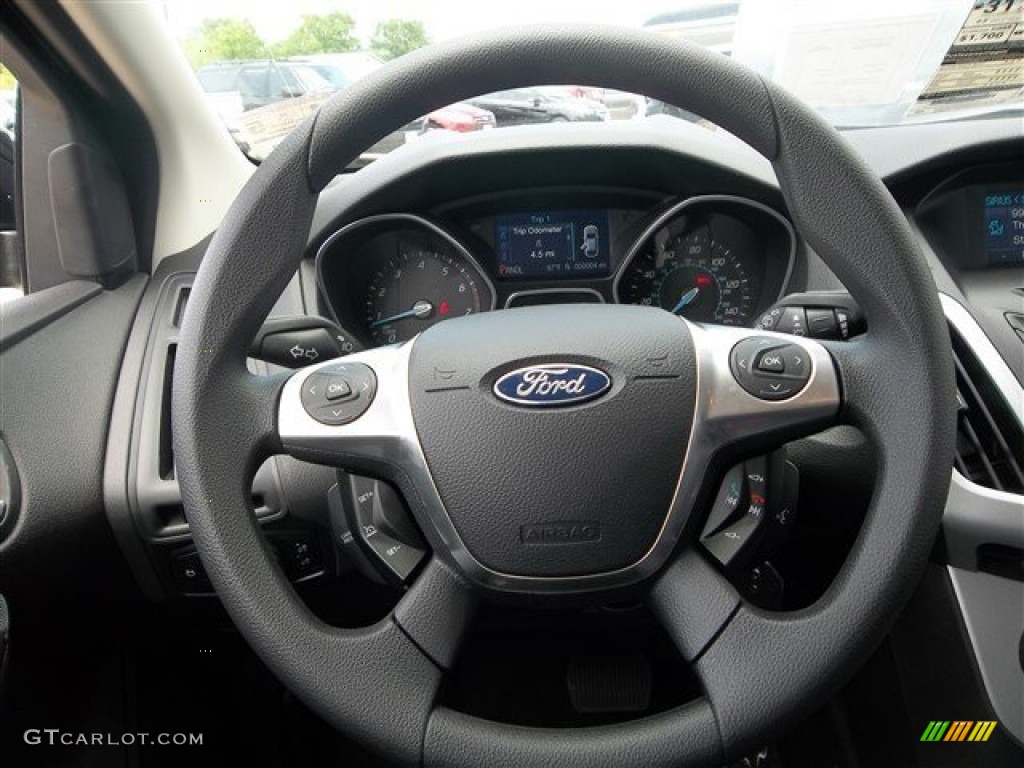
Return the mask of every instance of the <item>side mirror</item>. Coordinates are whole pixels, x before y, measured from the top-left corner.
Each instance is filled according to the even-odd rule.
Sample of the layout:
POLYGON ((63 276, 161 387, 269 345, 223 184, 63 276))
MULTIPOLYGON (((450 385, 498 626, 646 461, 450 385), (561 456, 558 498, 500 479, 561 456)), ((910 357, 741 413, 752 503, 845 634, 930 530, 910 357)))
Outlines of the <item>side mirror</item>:
POLYGON ((540 106, 541 104, 541 99, 538 97, 534 97, 532 104, 535 108, 540 106))
POLYGON ((281 99, 286 99, 296 98, 302 95, 301 89, 287 85, 281 87, 279 95, 281 99))

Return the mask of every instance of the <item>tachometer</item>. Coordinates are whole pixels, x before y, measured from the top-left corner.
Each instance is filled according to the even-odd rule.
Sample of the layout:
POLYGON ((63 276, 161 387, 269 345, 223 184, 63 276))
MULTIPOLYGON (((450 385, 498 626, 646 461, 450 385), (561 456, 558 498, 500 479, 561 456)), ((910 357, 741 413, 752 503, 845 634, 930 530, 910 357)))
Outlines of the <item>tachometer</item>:
POLYGON ((472 314, 481 311, 483 301, 474 270, 456 255, 414 232, 405 232, 394 238, 395 254, 378 264, 367 285, 366 310, 366 326, 373 339, 380 344, 390 344, 407 340, 434 324, 447 318, 472 314))
POLYGON ((747 266, 740 254, 728 245, 715 239, 708 224, 702 223, 692 227, 684 226, 677 231, 670 227, 663 228, 650 237, 623 274, 618 288, 621 302, 660 307, 694 321, 733 325, 748 325, 756 308, 755 278, 747 273, 747 266))

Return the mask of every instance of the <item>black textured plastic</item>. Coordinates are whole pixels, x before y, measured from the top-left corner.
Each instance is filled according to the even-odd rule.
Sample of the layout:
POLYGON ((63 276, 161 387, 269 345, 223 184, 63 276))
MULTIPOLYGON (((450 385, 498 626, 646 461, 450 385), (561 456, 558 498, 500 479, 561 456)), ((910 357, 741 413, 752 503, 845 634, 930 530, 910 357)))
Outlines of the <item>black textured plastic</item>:
POLYGON ((667 515, 687 448, 696 400, 696 373, 693 348, 686 326, 670 314, 631 306, 572 305, 525 308, 461 318, 437 325, 423 334, 412 351, 410 382, 414 418, 427 462, 446 508, 464 544, 478 561, 496 572, 533 576, 565 576, 616 570, 634 564, 652 547, 667 515), (493 392, 494 381, 508 371, 540 363, 577 363, 604 370, 613 380, 610 390, 596 399, 568 407, 532 408, 503 402, 493 392), (589 536, 536 543, 525 533, 547 525, 574 525, 595 532, 589 536))

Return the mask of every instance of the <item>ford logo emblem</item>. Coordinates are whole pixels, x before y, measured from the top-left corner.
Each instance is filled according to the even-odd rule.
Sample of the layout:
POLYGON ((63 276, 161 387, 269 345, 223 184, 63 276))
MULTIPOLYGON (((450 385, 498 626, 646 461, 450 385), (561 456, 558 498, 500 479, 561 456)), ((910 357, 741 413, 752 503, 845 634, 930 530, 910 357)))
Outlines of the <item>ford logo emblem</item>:
POLYGON ((493 388, 496 396, 505 401, 519 405, 537 407, 568 405, 586 401, 599 397, 611 387, 611 379, 605 372, 589 366, 557 363, 528 366, 512 371, 500 377, 495 383, 493 388))

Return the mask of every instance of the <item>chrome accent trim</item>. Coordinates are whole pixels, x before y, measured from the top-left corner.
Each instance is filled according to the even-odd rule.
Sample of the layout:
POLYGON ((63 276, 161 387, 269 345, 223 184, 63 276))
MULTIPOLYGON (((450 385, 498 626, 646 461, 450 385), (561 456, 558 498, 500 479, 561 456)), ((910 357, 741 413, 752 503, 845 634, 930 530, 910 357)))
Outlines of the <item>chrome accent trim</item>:
POLYGON ((416 486, 426 519, 418 518, 421 525, 433 527, 454 561, 472 580, 501 591, 560 593, 591 591, 626 586, 653 575, 671 556, 693 508, 710 464, 719 450, 743 438, 805 426, 826 425, 837 415, 840 403, 839 381, 827 349, 811 339, 714 325, 700 326, 681 320, 690 331, 696 351, 697 401, 687 452, 673 498, 661 529, 650 549, 632 565, 613 571, 571 577, 527 577, 493 571, 476 560, 459 537, 430 473, 413 419, 409 387, 409 364, 415 341, 346 356, 342 361, 364 363, 375 370, 379 387, 374 402, 359 420, 337 428, 321 424, 310 417, 301 404, 301 386, 307 377, 340 361, 329 361, 297 371, 283 388, 278 415, 279 432, 285 448, 294 447, 342 451, 400 465, 416 486), (770 337, 803 347, 812 363, 808 384, 789 400, 763 401, 747 393, 732 377, 730 352, 738 341, 751 337, 770 337))
MULTIPOLYGON (((1000 721, 1017 741, 1024 744, 1024 674, 1018 662, 1020 637, 1024 629, 1024 584, 978 571, 977 550, 983 543, 997 543, 1024 549, 1024 497, 975 484, 953 469, 942 523, 948 559, 948 571, 987 695, 1000 721)), ((981 365, 1019 423, 1024 427, 1024 390, 1007 364, 970 312, 953 297, 940 292, 939 299, 948 322, 981 365)))
POLYGON ((342 227, 329 236, 318 249, 315 258, 315 271, 317 288, 327 307, 335 323, 341 324, 331 297, 327 291, 323 276, 323 260, 328 249, 338 240, 368 226, 377 225, 391 221, 401 221, 421 227, 449 243, 457 252, 475 270, 490 293, 490 304, 486 311, 494 311, 497 306, 497 290, 486 271, 468 249, 453 235, 437 223, 416 214, 400 212, 373 215, 356 220, 342 227))
MULTIPOLYGON (((954 469, 943 518, 949 564, 974 571, 977 567, 977 547, 985 543, 998 543, 1024 548, 1024 496, 990 488, 973 483, 954 469)), ((1024 428, 1024 389, 981 327, 966 308, 950 296, 940 293, 939 297, 947 320, 969 349, 999 392, 1019 424, 1024 428)))
POLYGON ((592 288, 570 287, 565 288, 548 288, 518 291, 509 295, 504 304, 504 309, 515 308, 510 306, 514 300, 524 296, 551 294, 590 294, 596 296, 598 300, 596 303, 602 304, 606 303, 603 295, 598 291, 592 288))
POLYGON ((945 315, 947 319, 984 368, 1020 424, 1024 427, 1024 389, 997 349, 968 310, 954 298, 946 294, 939 293, 939 298, 945 315))
POLYGON ((746 206, 762 212, 777 220, 788 233, 790 242, 788 263, 776 301, 781 300, 786 294, 795 265, 798 239, 793 224, 776 210, 762 203, 739 196, 720 194, 722 195, 700 195, 688 198, 676 204, 660 215, 649 225, 645 228, 629 248, 626 255, 614 276, 612 292, 615 303, 624 303, 620 296, 619 288, 622 277, 641 249, 654 234, 688 207, 699 204, 721 202, 746 206))

